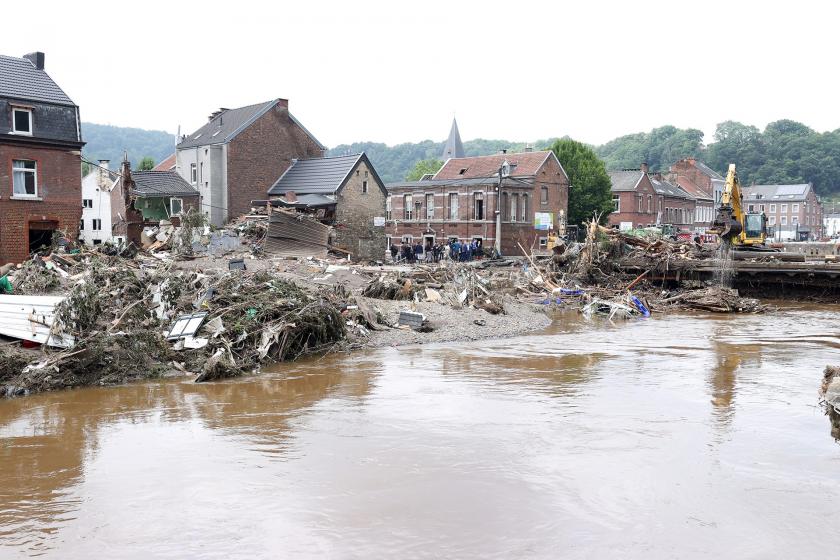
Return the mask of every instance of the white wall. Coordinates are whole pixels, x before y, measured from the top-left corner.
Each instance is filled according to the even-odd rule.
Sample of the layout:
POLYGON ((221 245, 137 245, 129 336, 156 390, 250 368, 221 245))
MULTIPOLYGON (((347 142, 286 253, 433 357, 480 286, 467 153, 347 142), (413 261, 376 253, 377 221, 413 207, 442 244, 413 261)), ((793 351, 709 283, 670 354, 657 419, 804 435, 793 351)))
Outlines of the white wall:
POLYGON ((80 238, 86 245, 94 245, 94 241, 102 242, 111 241, 112 237, 111 205, 110 190, 113 186, 113 181, 109 178, 105 178, 103 186, 106 190, 100 189, 100 169, 95 169, 82 179, 82 200, 92 200, 92 208, 82 208, 82 214, 83 228, 80 232, 80 238), (93 219, 101 219, 101 230, 93 231, 93 219))
POLYGON ((211 224, 215 226, 223 225, 227 216, 227 203, 226 146, 220 144, 178 149, 176 155, 176 172, 199 191, 201 211, 209 218, 211 224), (191 181, 191 164, 196 164, 196 182, 191 181))

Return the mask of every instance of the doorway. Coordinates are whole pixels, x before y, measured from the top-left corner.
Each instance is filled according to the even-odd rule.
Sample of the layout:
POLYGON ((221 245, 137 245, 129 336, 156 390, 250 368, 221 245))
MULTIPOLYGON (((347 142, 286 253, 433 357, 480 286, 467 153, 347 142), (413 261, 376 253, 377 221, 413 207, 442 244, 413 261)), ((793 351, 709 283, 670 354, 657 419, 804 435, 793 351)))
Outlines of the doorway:
POLYGON ((33 253, 38 251, 45 247, 49 247, 52 245, 54 232, 58 229, 58 221, 30 221, 28 225, 28 244, 29 253, 33 253))

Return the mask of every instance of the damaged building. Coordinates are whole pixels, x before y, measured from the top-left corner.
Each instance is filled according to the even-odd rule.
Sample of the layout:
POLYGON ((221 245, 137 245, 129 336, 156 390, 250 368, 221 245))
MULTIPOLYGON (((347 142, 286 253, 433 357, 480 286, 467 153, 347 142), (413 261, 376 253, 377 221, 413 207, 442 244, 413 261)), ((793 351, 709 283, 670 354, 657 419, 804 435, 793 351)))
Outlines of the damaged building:
POLYGON ((180 223, 179 215, 189 210, 199 211, 199 193, 177 173, 173 171, 131 171, 129 162, 124 160, 120 177, 111 191, 112 232, 115 240, 132 242, 139 247, 141 243, 141 233, 145 227, 156 227, 163 221, 168 221, 177 227, 180 223))
POLYGON ((82 211, 81 182, 81 149, 84 144, 81 137, 78 107, 44 70, 45 53, 35 52, 20 58, 0 55, 0 174, 0 264, 8 262, 20 263, 41 246, 51 244, 54 233, 59 232, 70 240, 76 240, 82 211))
MULTIPOLYGON (((291 165, 275 182, 268 191, 272 208, 278 207, 315 217, 323 224, 332 227, 328 240, 329 245, 347 252, 353 258, 359 260, 373 260, 383 258, 386 248, 384 230, 386 190, 384 185, 367 156, 363 153, 347 156, 294 160, 291 165)), ((272 246, 272 238, 298 242, 310 242, 323 246, 324 234, 322 229, 312 228, 312 232, 303 232, 303 240, 291 231, 293 225, 286 219, 275 217, 270 226, 268 244, 272 246), (282 219, 282 225, 277 224, 282 219)), ((299 246, 291 246, 287 244, 288 250, 298 250, 299 246)))

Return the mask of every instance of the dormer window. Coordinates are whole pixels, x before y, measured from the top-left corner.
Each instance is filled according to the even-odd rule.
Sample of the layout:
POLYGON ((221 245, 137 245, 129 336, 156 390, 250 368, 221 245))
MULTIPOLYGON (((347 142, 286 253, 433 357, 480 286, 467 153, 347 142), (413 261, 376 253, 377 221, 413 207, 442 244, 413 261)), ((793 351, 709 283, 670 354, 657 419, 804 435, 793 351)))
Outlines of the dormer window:
POLYGON ((12 132, 15 134, 28 135, 32 135, 32 110, 30 109, 13 107, 12 112, 12 132))

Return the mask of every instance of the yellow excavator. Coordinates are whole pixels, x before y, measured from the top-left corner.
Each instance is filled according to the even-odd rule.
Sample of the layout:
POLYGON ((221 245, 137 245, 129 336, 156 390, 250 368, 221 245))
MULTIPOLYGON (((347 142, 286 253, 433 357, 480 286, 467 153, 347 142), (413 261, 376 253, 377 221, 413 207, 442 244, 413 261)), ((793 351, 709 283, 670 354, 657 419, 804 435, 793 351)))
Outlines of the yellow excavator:
POLYGON ((718 213, 707 232, 716 234, 724 241, 739 249, 766 250, 765 245, 767 234, 766 224, 767 218, 763 213, 748 213, 744 211, 742 195, 735 164, 730 163, 718 213))

